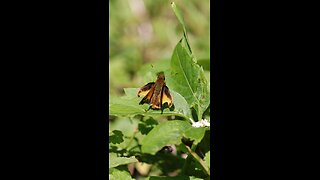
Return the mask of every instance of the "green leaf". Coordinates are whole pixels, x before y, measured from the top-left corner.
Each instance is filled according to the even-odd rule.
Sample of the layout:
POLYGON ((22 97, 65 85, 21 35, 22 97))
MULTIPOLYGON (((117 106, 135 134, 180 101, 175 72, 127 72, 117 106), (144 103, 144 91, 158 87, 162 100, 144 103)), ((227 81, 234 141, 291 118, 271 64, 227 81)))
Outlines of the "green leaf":
POLYGON ((141 107, 137 106, 139 103, 139 99, 135 98, 124 98, 114 97, 110 97, 109 102, 109 113, 110 115, 121 116, 127 116, 140 114, 144 113, 144 109, 141 107))
POLYGON ((158 122, 155 120, 151 118, 147 119, 146 121, 139 123, 138 128, 142 135, 143 134, 148 134, 154 127, 154 126, 158 125, 158 122))
POLYGON ((196 61, 198 62, 197 63, 201 66, 202 66, 204 70, 209 71, 210 71, 210 59, 200 59, 196 61))
POLYGON ((181 24, 183 28, 184 32, 185 33, 186 33, 185 22, 184 24, 184 19, 179 8, 178 8, 174 2, 172 2, 171 5, 174 12, 177 18, 181 24))
POLYGON ((134 178, 131 178, 131 176, 129 172, 123 170, 119 170, 114 168, 110 169, 109 170, 109 180, 131 180, 134 178))
POLYGON ((112 133, 112 135, 109 134, 109 143, 118 144, 119 144, 124 141, 123 138, 123 133, 121 131, 117 130, 113 130, 112 133))
POLYGON ((208 151, 205 155, 204 160, 207 166, 210 168, 210 151, 208 151))
POLYGON ((153 128, 144 138, 141 143, 142 147, 142 152, 152 154, 154 154, 160 150, 165 146, 169 144, 180 144, 181 142, 181 138, 184 137, 194 140, 194 144, 198 144, 203 138, 205 134, 206 128, 195 128, 191 126, 192 125, 184 121, 176 120, 170 120, 172 121, 167 121, 160 124, 153 128))
POLYGON ((140 123, 140 118, 133 118, 121 117, 117 117, 117 119, 113 122, 109 122, 109 129, 110 131, 117 130, 121 131, 124 136, 124 138, 129 137, 130 137, 134 134, 135 130, 138 126, 139 121, 140 123))
POLYGON ((206 128, 196 128, 192 127, 190 128, 184 133, 184 137, 189 138, 192 140, 194 140, 194 142, 192 143, 197 144, 203 139, 203 138, 205 134, 206 128))
POLYGON ((203 112, 206 110, 210 103, 210 99, 209 86, 204 73, 203 69, 198 65, 196 60, 193 55, 188 39, 185 25, 182 14, 173 1, 171 4, 174 12, 177 18, 182 26, 183 30, 183 37, 176 46, 173 53, 171 60, 171 76, 169 79, 168 83, 172 88, 183 96, 191 107, 193 107, 196 111, 198 120, 202 119, 203 112))
POLYGON ((160 124, 153 128, 142 141, 141 143, 142 147, 141 148, 143 153, 155 154, 157 152, 162 148, 168 144, 180 144, 183 133, 191 127, 191 126, 188 122, 184 121, 177 120, 173 120, 171 121, 167 121, 160 124))
POLYGON ((183 38, 181 40, 181 44, 182 42, 184 49, 185 47, 187 51, 188 50, 189 55, 192 55, 192 52, 189 41, 188 42, 186 27, 184 21, 184 19, 180 10, 173 1, 171 4, 171 5, 174 12, 177 18, 182 26, 183 30, 183 38))
POLYGON ((209 90, 208 83, 205 77, 203 69, 195 62, 192 59, 192 58, 182 46, 179 42, 176 47, 172 56, 171 63, 171 73, 167 79, 167 84, 175 91, 181 94, 185 99, 189 105, 195 109, 197 113, 198 119, 202 119, 203 112, 206 110, 210 103, 210 95, 209 90))
POLYGON ((162 115, 160 110, 151 110, 153 109, 148 110, 149 108, 149 104, 139 105, 139 103, 143 97, 137 97, 138 88, 125 88, 124 90, 126 94, 126 96, 120 98, 112 97, 110 98, 109 103, 109 114, 111 115, 122 116, 132 116, 136 115, 153 116, 179 116, 188 119, 191 117, 191 112, 188 104, 184 98, 178 93, 170 89, 170 92, 173 98, 174 109, 175 110, 171 111, 167 108, 163 110, 162 115))
POLYGON ((138 160, 134 157, 133 156, 128 158, 126 157, 116 157, 118 156, 114 153, 109 153, 109 168, 117 167, 117 166, 121 165, 128 164, 136 162, 138 162, 138 160))
POLYGON ((109 151, 111 151, 110 148, 112 149, 112 152, 126 152, 131 148, 138 145, 138 142, 137 142, 135 137, 137 137, 139 133, 137 133, 138 125, 140 121, 140 118, 136 117, 132 118, 123 117, 119 117, 113 122, 109 122, 109 129, 112 130, 118 130, 122 132, 124 141, 119 144, 116 144, 116 148, 114 144, 110 144, 114 146, 114 147, 109 147, 109 151))

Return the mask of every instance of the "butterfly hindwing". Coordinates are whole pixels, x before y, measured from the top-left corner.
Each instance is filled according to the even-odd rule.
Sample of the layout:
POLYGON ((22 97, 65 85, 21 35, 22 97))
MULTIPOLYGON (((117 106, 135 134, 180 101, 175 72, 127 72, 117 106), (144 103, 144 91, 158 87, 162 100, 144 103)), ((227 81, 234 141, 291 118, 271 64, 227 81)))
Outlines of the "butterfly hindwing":
POLYGON ((169 88, 165 85, 164 84, 162 91, 161 99, 161 103, 163 106, 166 102, 167 103, 169 108, 171 108, 172 104, 172 97, 169 91, 169 88))

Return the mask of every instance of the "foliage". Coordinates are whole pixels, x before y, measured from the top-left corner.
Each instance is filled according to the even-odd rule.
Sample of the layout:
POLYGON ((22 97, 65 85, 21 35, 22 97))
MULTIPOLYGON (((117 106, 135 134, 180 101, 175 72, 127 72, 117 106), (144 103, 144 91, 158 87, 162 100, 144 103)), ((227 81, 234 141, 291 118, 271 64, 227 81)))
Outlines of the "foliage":
MULTIPOLYGON (((210 179, 210 139, 208 135, 210 131, 210 126, 198 127, 194 127, 195 122, 202 120, 205 118, 210 120, 209 112, 210 104, 210 85, 208 81, 210 56, 205 57, 198 61, 195 56, 195 52, 199 51, 198 46, 195 51, 191 46, 187 31, 187 24, 180 10, 175 3, 171 3, 172 11, 179 23, 182 30, 182 38, 178 42, 173 49, 170 60, 163 60, 137 63, 139 59, 148 59, 131 52, 135 51, 134 45, 130 52, 123 52, 130 59, 136 59, 126 65, 119 63, 127 59, 118 55, 121 51, 112 46, 111 50, 112 68, 116 67, 120 68, 118 72, 112 71, 116 75, 127 74, 126 78, 119 78, 124 81, 129 81, 130 77, 134 79, 125 85, 130 88, 123 88, 124 95, 120 97, 116 90, 110 91, 111 96, 109 102, 109 122, 110 126, 109 133, 109 178, 112 179, 186 179, 210 179), (148 82, 155 81, 156 73, 164 70, 166 77, 166 83, 173 98, 174 107, 172 109, 166 108, 162 111, 149 109, 149 104, 139 105, 139 103, 143 97, 137 97, 138 87, 133 88, 138 83, 140 87, 148 82), (133 62, 137 65, 131 66, 133 62)), ((117 78, 110 82, 114 89, 119 89, 121 86, 116 86, 117 78)), ((126 6, 123 3, 112 1, 110 3, 114 5, 126 6)), ((111 31, 109 36, 117 36, 119 32, 111 31)), ((155 8, 154 4, 145 4, 151 8, 155 8)), ((121 43, 128 43, 131 39, 126 39, 121 43)), ((185 4, 190 6, 190 2, 185 1, 185 4)), ((117 21, 120 21, 121 16, 117 16, 117 21)), ((113 38, 110 43, 115 43, 113 38)), ((150 16, 156 15, 150 12, 150 16)), ((150 38, 148 43, 152 44, 150 38)), ((125 14, 129 12, 122 12, 125 14)))

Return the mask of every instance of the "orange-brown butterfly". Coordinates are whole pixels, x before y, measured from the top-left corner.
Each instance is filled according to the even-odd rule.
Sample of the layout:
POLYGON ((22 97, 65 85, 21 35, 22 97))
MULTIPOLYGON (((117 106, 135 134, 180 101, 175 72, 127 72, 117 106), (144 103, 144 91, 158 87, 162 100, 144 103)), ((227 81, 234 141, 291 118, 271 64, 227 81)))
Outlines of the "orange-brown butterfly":
POLYGON ((168 107, 171 108, 173 104, 172 101, 172 97, 169 91, 169 89, 166 85, 165 80, 165 76, 163 72, 159 72, 157 75, 157 79, 156 82, 151 82, 142 87, 138 92, 138 97, 143 96, 145 97, 140 101, 139 105, 140 104, 148 103, 150 104, 150 108, 155 109, 159 109, 163 110, 165 103, 167 103, 168 107))

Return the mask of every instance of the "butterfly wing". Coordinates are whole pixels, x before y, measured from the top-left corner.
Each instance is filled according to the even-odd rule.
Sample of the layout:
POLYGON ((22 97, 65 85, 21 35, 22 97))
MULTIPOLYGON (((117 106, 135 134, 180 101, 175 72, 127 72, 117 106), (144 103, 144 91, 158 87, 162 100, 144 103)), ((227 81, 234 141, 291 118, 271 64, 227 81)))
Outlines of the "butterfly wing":
POLYGON ((172 104, 172 97, 170 93, 169 89, 165 84, 162 89, 161 98, 161 103, 163 106, 166 102, 167 103, 169 108, 171 108, 172 104))
POLYGON ((144 86, 139 90, 137 95, 139 96, 137 97, 143 96, 145 97, 140 101, 140 103, 138 104, 150 103, 152 97, 154 92, 155 86, 154 87, 155 83, 154 82, 150 82, 152 83, 149 83, 144 86))
POLYGON ((138 92, 137 96, 139 97, 142 96, 146 96, 149 92, 155 83, 153 82, 151 82, 147 84, 141 88, 140 89, 138 92))

